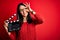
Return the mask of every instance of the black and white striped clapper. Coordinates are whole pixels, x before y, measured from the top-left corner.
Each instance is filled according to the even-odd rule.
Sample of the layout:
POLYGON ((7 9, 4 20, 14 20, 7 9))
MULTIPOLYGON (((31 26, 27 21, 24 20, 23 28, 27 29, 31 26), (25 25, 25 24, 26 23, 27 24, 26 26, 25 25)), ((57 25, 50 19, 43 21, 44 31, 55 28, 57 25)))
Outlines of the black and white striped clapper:
POLYGON ((15 13, 13 16, 12 16, 7 20, 6 21, 8 24, 8 32, 15 31, 19 30, 20 29, 19 20, 14 21, 16 20, 12 21, 9 21, 12 19, 17 16, 16 15, 15 13))

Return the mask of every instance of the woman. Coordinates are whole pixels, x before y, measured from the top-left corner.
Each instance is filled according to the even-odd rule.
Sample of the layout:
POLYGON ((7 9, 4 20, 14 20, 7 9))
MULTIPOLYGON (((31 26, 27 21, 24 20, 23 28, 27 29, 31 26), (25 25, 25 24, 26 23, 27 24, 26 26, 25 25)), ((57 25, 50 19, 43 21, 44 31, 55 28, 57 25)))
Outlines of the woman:
POLYGON ((35 12, 30 8, 30 4, 27 3, 23 4, 25 3, 20 3, 19 5, 18 3, 17 9, 17 13, 19 20, 21 29, 18 31, 16 32, 18 33, 14 32, 8 32, 8 28, 6 27, 8 27, 8 23, 4 22, 5 23, 4 26, 11 39, 12 40, 36 40, 36 34, 35 25, 40 24, 44 23, 43 22, 41 18, 35 13, 37 12, 35 12), (19 35, 16 35, 17 34, 19 35))

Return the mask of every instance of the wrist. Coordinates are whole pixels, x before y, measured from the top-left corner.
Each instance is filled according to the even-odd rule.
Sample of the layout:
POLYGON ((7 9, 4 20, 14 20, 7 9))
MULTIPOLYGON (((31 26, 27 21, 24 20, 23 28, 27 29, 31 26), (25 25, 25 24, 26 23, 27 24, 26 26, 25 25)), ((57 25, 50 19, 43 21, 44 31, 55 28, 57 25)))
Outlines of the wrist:
POLYGON ((36 14, 36 12, 30 8, 30 10, 29 10, 32 14, 36 14))
POLYGON ((4 24, 4 27, 6 31, 9 35, 12 33, 8 32, 8 26, 7 28, 4 24))
POLYGON ((32 10, 31 13, 35 15, 36 13, 36 12, 32 10))

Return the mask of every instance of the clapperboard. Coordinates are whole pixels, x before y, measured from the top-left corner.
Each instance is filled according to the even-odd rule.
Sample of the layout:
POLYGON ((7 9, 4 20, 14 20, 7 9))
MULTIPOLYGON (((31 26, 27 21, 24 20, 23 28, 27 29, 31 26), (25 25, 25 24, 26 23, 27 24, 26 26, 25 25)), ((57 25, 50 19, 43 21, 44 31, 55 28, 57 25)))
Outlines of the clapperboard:
POLYGON ((9 21, 15 17, 17 17, 17 15, 15 14, 13 15, 7 20, 6 21, 8 24, 8 32, 15 31, 19 30, 20 29, 19 20, 9 21))

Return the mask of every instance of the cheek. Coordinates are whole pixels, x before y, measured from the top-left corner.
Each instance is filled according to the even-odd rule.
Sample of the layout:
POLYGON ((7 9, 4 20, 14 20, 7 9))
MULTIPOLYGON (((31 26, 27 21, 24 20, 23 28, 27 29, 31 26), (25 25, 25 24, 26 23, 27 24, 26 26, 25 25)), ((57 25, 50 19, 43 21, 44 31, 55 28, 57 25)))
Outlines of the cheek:
POLYGON ((19 12, 22 14, 23 16, 23 12, 19 12))
POLYGON ((22 14, 24 12, 21 11, 20 13, 22 14))
POLYGON ((28 14, 29 13, 26 13, 26 17, 28 14))
POLYGON ((27 13, 26 12, 28 10, 24 11, 25 13, 21 12, 20 12, 22 16, 27 16, 29 14, 27 13))
POLYGON ((29 11, 27 8, 26 11, 29 11))
POLYGON ((25 15, 21 12, 20 12, 23 17, 25 15))

